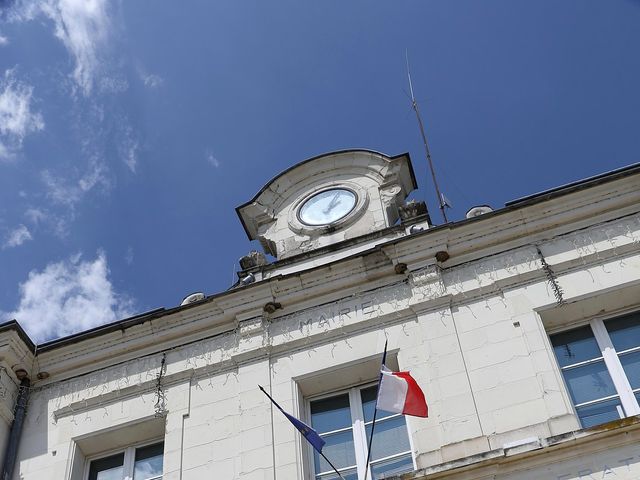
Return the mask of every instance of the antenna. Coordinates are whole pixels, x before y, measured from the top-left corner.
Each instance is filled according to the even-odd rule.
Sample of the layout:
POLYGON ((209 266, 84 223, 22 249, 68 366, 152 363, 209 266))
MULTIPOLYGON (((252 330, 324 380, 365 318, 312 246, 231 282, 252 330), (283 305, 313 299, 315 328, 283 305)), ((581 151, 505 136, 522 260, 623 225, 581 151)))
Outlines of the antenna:
POLYGON ((409 66, 408 52, 405 51, 406 56, 407 72, 411 97, 412 107, 415 112, 419 126, 420 132, 422 137, 428 163, 435 188, 438 199, 438 204, 442 214, 445 223, 449 223, 446 215, 445 208, 448 204, 441 193, 438 184, 426 136, 422 119, 421 118, 416 100, 415 100, 409 66))

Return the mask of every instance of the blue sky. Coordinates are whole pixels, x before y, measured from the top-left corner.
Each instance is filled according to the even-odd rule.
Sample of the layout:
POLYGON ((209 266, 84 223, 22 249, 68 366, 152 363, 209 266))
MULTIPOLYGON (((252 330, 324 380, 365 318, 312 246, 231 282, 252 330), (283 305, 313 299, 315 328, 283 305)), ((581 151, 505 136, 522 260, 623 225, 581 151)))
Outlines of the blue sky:
POLYGON ((237 259, 258 245, 249 243, 233 209, 253 196, 274 175, 297 162, 331 150, 361 147, 392 154, 411 152, 420 188, 413 196, 428 199, 433 220, 441 221, 407 93, 405 50, 409 53, 415 88, 443 191, 454 205, 449 218, 459 220, 472 205, 487 204, 500 208, 508 200, 640 161, 640 1, 425 0, 382 2, 360 1, 213 1, 0 0, 0 320, 17 319, 37 342, 54 338, 161 306, 172 307, 191 291, 218 292, 230 287, 237 259))

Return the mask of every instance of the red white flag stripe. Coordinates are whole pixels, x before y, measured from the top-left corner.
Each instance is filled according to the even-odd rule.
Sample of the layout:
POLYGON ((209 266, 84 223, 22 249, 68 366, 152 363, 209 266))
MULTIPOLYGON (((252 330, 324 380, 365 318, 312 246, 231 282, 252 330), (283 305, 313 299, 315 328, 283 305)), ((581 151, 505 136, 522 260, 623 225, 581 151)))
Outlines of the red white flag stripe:
POLYGON ((393 372, 384 366, 381 371, 382 377, 380 383, 378 395, 377 406, 378 410, 384 410, 393 413, 423 417, 428 417, 428 410, 424 394, 416 382, 408 372, 393 372))

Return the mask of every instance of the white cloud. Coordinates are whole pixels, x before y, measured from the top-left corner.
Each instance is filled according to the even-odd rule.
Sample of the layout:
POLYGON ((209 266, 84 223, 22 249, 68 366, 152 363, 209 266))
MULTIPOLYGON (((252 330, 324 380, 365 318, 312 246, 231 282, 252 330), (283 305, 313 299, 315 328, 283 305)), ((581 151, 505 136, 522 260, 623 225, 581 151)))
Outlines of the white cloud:
POLYGON ((125 262, 128 264, 126 265, 130 265, 133 263, 134 259, 134 251, 132 246, 129 246, 126 251, 125 254, 125 262))
POLYGON ((101 69, 101 50, 107 43, 109 37, 110 23, 108 7, 111 3, 106 0, 24 0, 17 3, 15 8, 7 15, 10 21, 23 21, 32 20, 39 16, 44 15, 53 21, 55 35, 63 44, 74 60, 75 66, 72 77, 75 82, 85 96, 89 95, 93 88, 95 80, 101 69))
POLYGON ((136 67, 137 72, 138 76, 145 86, 149 88, 156 88, 162 86, 164 80, 161 76, 157 74, 149 73, 146 69, 142 64, 138 63, 136 67))
POLYGON ((98 186, 108 188, 110 185, 107 175, 107 167, 102 163, 94 161, 90 163, 88 171, 75 181, 70 181, 66 178, 55 175, 48 170, 41 171, 41 178, 47 189, 47 197, 55 203, 61 205, 73 207, 81 201, 88 192, 98 186))
POLYGON ((64 176, 54 174, 49 170, 42 171, 40 175, 46 190, 46 196, 52 206, 65 207, 61 209, 44 210, 40 208, 31 209, 26 212, 27 217, 35 224, 42 221, 60 238, 65 238, 69 236, 71 226, 76 217, 76 206, 80 204, 92 190, 99 189, 103 192, 108 192, 111 187, 111 183, 108 176, 108 169, 104 163, 92 159, 87 170, 81 177, 71 171, 64 176), (75 175, 76 179, 69 179, 75 175))
POLYGON ((127 91, 129 87, 129 84, 125 77, 117 76, 113 75, 113 76, 104 77, 100 79, 99 84, 99 91, 102 93, 118 94, 127 91))
POLYGON ((219 160, 215 157, 211 151, 207 151, 206 155, 206 159, 209 164, 216 168, 219 168, 221 164, 219 160))
POLYGON ((109 27, 109 19, 107 9, 108 4, 107 0, 51 0, 42 2, 41 9, 55 23, 55 35, 65 46, 75 60, 75 68, 72 76, 86 96, 91 93, 96 74, 100 67, 99 50, 108 37, 109 27))
POLYGON ((62 213, 53 213, 47 209, 37 208, 28 208, 24 214, 29 223, 36 229, 43 226, 47 228, 58 237, 63 239, 69 236, 70 230, 70 223, 75 219, 75 213, 73 208, 69 209, 62 213))
POLYGON ((7 70, 0 80, 0 159, 10 159, 16 151, 21 148, 24 138, 31 133, 44 129, 44 122, 41 114, 32 111, 32 101, 33 87, 16 80, 13 70, 7 70))
POLYGON ((119 147, 120 153, 124 162, 132 173, 136 173, 138 158, 139 142, 135 137, 132 129, 128 128, 125 132, 122 142, 119 147))
POLYGON ((38 224, 43 220, 46 218, 46 213, 42 210, 38 208, 30 208, 25 211, 25 215, 30 222, 37 225, 38 224))
POLYGON ((3 245, 3 249, 8 248, 16 247, 21 245, 27 241, 32 240, 32 236, 28 228, 25 225, 21 224, 11 231, 7 236, 5 241, 3 245))
POLYGON ((30 208, 25 211, 25 216, 32 224, 37 225, 47 218, 47 214, 43 210, 36 208, 30 208))
POLYGON ((125 163, 131 171, 132 173, 136 173, 137 161, 137 152, 138 146, 137 142, 128 146, 128 148, 124 159, 125 163))
POLYGON ((103 252, 98 252, 95 259, 83 261, 81 255, 75 255, 66 260, 49 264, 41 271, 31 271, 26 281, 20 285, 21 298, 17 310, 4 314, 16 319, 36 342, 40 342, 68 335, 114 321, 130 315, 133 302, 127 297, 116 293, 110 280, 106 256, 103 252))
POLYGON ((4 46, 8 44, 9 42, 8 38, 5 36, 1 34, 0 35, 0 46, 4 46))
POLYGON ((150 88, 156 88, 160 86, 164 83, 164 79, 158 75, 156 74, 148 74, 146 75, 142 75, 142 78, 144 85, 150 88))

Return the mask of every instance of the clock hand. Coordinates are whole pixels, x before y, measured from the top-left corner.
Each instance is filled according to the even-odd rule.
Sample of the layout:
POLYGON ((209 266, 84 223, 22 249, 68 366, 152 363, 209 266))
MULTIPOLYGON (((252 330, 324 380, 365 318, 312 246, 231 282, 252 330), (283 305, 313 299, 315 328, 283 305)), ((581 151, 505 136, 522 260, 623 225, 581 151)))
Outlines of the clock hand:
POLYGON ((340 203, 339 197, 339 193, 336 193, 333 197, 327 208, 322 211, 325 215, 327 214, 340 203))

